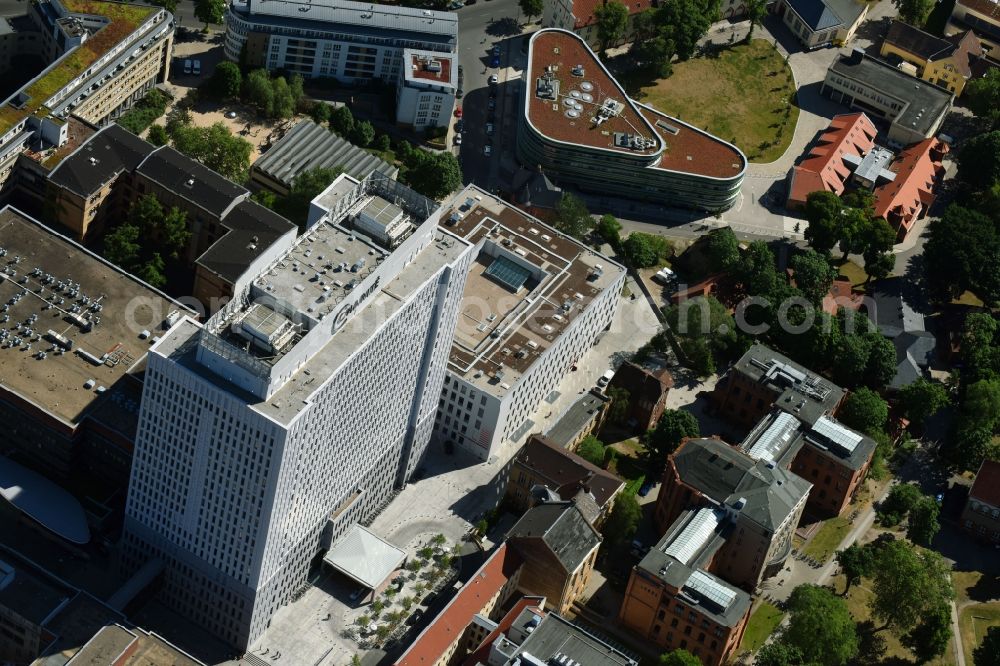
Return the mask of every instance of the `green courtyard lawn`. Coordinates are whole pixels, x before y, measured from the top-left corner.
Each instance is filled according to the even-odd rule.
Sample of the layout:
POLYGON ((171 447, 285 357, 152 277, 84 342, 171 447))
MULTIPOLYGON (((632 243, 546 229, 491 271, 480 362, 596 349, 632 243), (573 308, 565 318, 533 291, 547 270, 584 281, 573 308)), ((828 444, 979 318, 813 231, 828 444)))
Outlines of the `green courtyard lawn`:
POLYGON ((784 613, 772 604, 762 600, 753 612, 748 622, 739 650, 741 652, 752 652, 758 650, 775 630, 783 619, 784 613))
POLYGON ((845 516, 839 516, 827 520, 812 537, 802 550, 803 554, 824 563, 832 556, 851 529, 851 524, 845 516))
POLYGON ((981 641, 989 627, 1000 626, 1000 601, 985 601, 989 599, 1000 599, 1000 580, 995 576, 986 576, 980 571, 953 571, 951 577, 956 593, 956 603, 960 606, 959 621, 963 647, 967 664, 972 664, 972 653, 981 641), (967 603, 971 601, 980 601, 981 603, 967 603))
POLYGON ((665 79, 640 81, 635 76, 625 77, 639 100, 659 110, 712 133, 738 146, 752 162, 767 163, 779 158, 790 144, 800 110, 794 103, 795 86, 790 68, 772 44, 766 40, 756 39, 748 43, 728 47, 709 57, 704 56, 673 64, 673 75, 665 79))

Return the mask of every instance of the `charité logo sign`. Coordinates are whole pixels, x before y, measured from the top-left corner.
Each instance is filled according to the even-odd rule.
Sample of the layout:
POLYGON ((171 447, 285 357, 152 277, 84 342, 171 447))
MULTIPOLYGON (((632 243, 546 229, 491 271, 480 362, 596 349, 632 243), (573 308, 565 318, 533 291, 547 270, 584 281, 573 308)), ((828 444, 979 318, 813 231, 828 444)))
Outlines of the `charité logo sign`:
POLYGON ((331 332, 336 332, 343 326, 354 312, 370 297, 379 290, 381 276, 376 276, 372 284, 370 285, 351 302, 343 305, 334 317, 331 332))

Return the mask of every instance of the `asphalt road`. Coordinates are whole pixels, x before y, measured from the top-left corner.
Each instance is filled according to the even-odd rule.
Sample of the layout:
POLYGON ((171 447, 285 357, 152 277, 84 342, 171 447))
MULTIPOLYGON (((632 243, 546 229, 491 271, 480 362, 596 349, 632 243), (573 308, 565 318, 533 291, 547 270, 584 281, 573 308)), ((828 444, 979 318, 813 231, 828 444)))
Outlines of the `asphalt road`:
POLYGON ((477 0, 476 3, 457 10, 459 18, 459 62, 464 74, 464 96, 460 103, 463 111, 464 129, 461 145, 458 149, 465 182, 474 183, 488 189, 495 186, 502 145, 513 142, 513 137, 503 137, 501 123, 496 121, 501 115, 505 98, 509 95, 509 85, 489 86, 488 77, 492 74, 499 74, 499 68, 490 68, 491 49, 498 44, 501 48, 501 66, 505 67, 510 62, 512 47, 509 39, 520 34, 518 23, 520 13, 516 0, 477 0), (491 115, 488 107, 494 95, 494 136, 487 136, 485 129, 491 115), (490 144, 493 154, 489 157, 485 156, 484 147, 490 144))

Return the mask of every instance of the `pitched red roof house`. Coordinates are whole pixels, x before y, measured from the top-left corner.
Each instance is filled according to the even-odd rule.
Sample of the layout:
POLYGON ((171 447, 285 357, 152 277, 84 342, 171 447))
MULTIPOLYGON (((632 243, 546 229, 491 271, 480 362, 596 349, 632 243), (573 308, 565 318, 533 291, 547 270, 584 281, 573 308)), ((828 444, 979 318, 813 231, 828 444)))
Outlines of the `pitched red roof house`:
POLYGON ((872 149, 877 131, 871 120, 863 112, 836 115, 800 164, 792 168, 789 177, 787 208, 799 208, 804 206, 807 197, 811 192, 824 190, 842 194, 847 180, 853 171, 844 163, 843 155, 848 154, 861 157, 872 149))
POLYGON ((935 138, 930 138, 912 145, 901 151, 888 169, 897 174, 894 180, 875 188, 875 215, 884 218, 898 233, 900 239, 904 238, 914 224, 925 212, 934 200, 933 187, 945 170, 940 161, 948 151, 948 145, 935 138))
POLYGON ((446 655, 453 653, 456 644, 462 637, 476 614, 483 613, 488 615, 493 606, 504 601, 497 599, 501 592, 518 573, 522 561, 517 553, 502 544, 462 588, 434 620, 421 633, 410 647, 395 662, 396 666, 429 666, 437 663, 446 655))
POLYGON ((969 498, 1000 508, 1000 462, 985 460, 977 473, 975 481, 969 493, 969 498))
MULTIPOLYGON (((604 4, 604 0, 573 0, 572 5, 572 12, 575 19, 574 29, 579 29, 596 23, 595 12, 598 7, 604 4)), ((628 10, 629 14, 633 15, 650 8, 653 6, 653 0, 623 0, 623 3, 628 10)))
POLYGON ((823 298, 822 307, 823 311, 834 317, 837 313, 840 307, 850 310, 857 311, 863 303, 864 299, 863 293, 853 290, 852 285, 850 280, 845 278, 839 278, 834 280, 827 295, 823 298))

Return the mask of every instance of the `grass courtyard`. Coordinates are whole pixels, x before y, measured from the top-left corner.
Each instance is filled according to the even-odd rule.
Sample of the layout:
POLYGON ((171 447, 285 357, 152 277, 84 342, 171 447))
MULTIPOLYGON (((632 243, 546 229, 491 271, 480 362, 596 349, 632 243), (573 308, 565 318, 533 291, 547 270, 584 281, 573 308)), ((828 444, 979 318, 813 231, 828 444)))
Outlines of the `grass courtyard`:
POLYGON ((951 576, 956 593, 956 603, 960 606, 959 623, 967 665, 973 663, 972 655, 990 627, 1000 626, 1000 586, 1000 579, 995 576, 989 576, 977 571, 954 571, 951 576))
POLYGON ((628 82, 630 90, 640 101, 714 134, 737 145, 752 162, 767 163, 779 158, 790 144, 800 110, 793 102, 795 87, 790 67, 770 42, 756 38, 748 44, 739 44, 712 55, 675 63, 671 77, 654 81, 641 80, 634 74, 628 82))
POLYGON ((784 613, 771 603, 761 601, 752 613, 747 625, 740 647, 740 652, 752 652, 758 650, 779 625, 784 617, 784 613))

